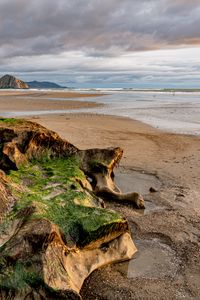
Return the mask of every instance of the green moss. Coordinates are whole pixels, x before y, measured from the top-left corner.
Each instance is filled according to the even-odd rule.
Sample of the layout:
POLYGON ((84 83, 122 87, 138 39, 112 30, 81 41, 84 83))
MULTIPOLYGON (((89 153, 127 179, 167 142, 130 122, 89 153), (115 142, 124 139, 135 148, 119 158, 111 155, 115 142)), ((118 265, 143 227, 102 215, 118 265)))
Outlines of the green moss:
POLYGON ((21 123, 24 121, 20 119, 10 118, 0 118, 0 123, 9 123, 13 124, 14 123, 21 123))
POLYGON ((44 285, 43 279, 41 278, 40 274, 37 273, 33 271, 27 269, 23 263, 17 262, 16 264, 9 267, 10 266, 3 266, 3 268, 1 268, 0 279, 0 283, 1 289, 10 290, 26 290, 29 286, 32 287, 36 288, 44 285))
MULTIPOLYGON (((76 156, 64 157, 52 157, 52 151, 48 150, 36 157, 29 159, 29 163, 19 167, 17 171, 12 170, 7 174, 9 187, 13 195, 17 200, 12 209, 12 212, 5 217, 3 222, 0 227, 0 234, 8 235, 13 227, 11 223, 16 224, 16 219, 20 218, 20 221, 25 221, 31 219, 47 219, 51 222, 58 225, 68 246, 72 246, 83 247, 107 235, 113 231, 120 229, 126 221, 116 212, 104 209, 97 205, 97 200, 92 194, 82 188, 81 181, 86 179, 85 175, 81 169, 81 161, 76 156), (36 210, 26 209, 30 206, 34 206, 36 210)), ((41 275, 43 270, 38 270, 41 266, 40 258, 41 254, 37 247, 37 253, 31 253, 25 262, 23 257, 17 263, 13 260, 9 259, 9 242, 0 247, 0 290, 18 291, 31 289, 29 287, 38 288, 43 287, 48 290, 43 281, 41 275)), ((19 121, 15 119, 0 119, 0 122, 5 122, 11 124, 19 121)), ((94 166, 102 166, 102 163, 97 162, 93 162, 94 166)), ((2 151, 0 142, 0 152, 2 151)))
POLYGON ((93 197, 83 189, 77 181, 77 179, 84 179, 86 175, 79 169, 80 161, 74 156, 67 158, 58 158, 50 159, 45 156, 39 162, 34 159, 29 165, 23 166, 17 171, 10 171, 9 175, 10 179, 17 184, 22 186, 22 190, 18 189, 14 185, 13 192, 15 196, 18 200, 13 209, 11 218, 15 218, 18 212, 22 209, 33 204, 37 206, 37 211, 30 217, 35 218, 46 218, 60 227, 64 234, 67 240, 75 242, 77 245, 82 246, 100 237, 105 234, 109 227, 116 225, 120 222, 125 222, 118 213, 95 206, 93 197))
POLYGON ((57 224, 61 228, 64 233, 67 240, 71 240, 81 247, 86 245, 92 241, 94 241, 99 238, 106 234, 115 225, 122 221, 118 213, 100 208, 92 207, 87 207, 79 205, 75 205, 71 202, 66 201, 63 206, 58 205, 54 201, 48 208, 48 209, 44 215, 46 217, 53 222, 57 224))

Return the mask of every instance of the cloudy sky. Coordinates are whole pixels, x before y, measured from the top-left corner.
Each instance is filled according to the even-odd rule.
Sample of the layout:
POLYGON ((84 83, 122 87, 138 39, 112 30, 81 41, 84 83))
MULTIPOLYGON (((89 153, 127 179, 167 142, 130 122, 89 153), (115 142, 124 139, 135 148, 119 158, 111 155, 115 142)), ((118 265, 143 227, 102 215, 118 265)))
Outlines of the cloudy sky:
POLYGON ((200 87, 200 0, 55 0, 0 0, 0 75, 7 73, 17 75, 27 81, 32 79, 45 80, 50 80, 70 86, 87 87, 167 87, 171 86, 182 87, 200 87))

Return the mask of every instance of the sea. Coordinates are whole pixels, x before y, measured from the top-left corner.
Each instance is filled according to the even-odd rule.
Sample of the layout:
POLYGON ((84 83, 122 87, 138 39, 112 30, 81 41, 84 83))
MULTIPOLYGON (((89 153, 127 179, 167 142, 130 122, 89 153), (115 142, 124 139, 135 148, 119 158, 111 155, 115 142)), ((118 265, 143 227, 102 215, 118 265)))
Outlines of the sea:
MULTIPOLYGON (((56 110, 52 111, 46 110, 39 111, 13 112, 12 111, 6 112, 0 112, 1 117, 29 116, 45 114, 66 113, 91 113, 126 117, 141 121, 152 126, 169 132, 194 135, 200 135, 200 92, 165 91, 153 90, 140 90, 118 89, 73 89, 73 91, 77 91, 80 93, 103 93, 104 95, 100 97, 68 99, 74 101, 78 100, 83 101, 95 102, 104 104, 104 106, 93 108, 88 108, 72 110, 56 110)), ((56 100, 65 101, 66 99, 58 97, 51 100, 56 100)))

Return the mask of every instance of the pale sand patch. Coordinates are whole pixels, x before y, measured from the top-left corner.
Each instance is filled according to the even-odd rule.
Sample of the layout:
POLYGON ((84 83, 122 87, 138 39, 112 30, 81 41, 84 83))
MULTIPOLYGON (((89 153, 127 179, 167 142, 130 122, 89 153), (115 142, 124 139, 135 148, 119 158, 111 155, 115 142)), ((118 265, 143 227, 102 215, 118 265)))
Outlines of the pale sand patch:
POLYGON ((25 90, 21 91, 11 90, 6 90, 0 89, 0 96, 21 96, 30 97, 55 98, 69 98, 96 97, 104 95, 104 94, 100 92, 92 93, 84 93, 69 91, 48 91, 40 90, 42 91, 25 90))
POLYGON ((0 112, 19 111, 28 111, 61 110, 75 109, 86 108, 90 108, 102 106, 104 104, 96 103, 95 98, 104 95, 100 93, 88 93, 66 92, 50 92, 42 91, 38 92, 34 91, 8 91, 0 90, 0 112), (87 97, 94 98, 94 102, 85 101, 83 102, 77 99, 84 98, 89 98, 87 97), (56 98, 61 98, 65 100, 56 100, 56 98))

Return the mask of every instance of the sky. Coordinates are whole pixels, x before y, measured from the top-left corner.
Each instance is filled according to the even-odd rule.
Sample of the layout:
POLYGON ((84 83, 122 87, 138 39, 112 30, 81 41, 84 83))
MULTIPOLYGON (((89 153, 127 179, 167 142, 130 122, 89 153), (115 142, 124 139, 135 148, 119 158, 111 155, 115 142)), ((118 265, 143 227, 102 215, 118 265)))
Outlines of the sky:
POLYGON ((56 82, 69 87, 133 87, 138 88, 183 87, 200 88, 200 0, 55 0, 0 0, 0 77, 7 73, 17 76, 26 81, 35 80, 47 80, 56 82))

